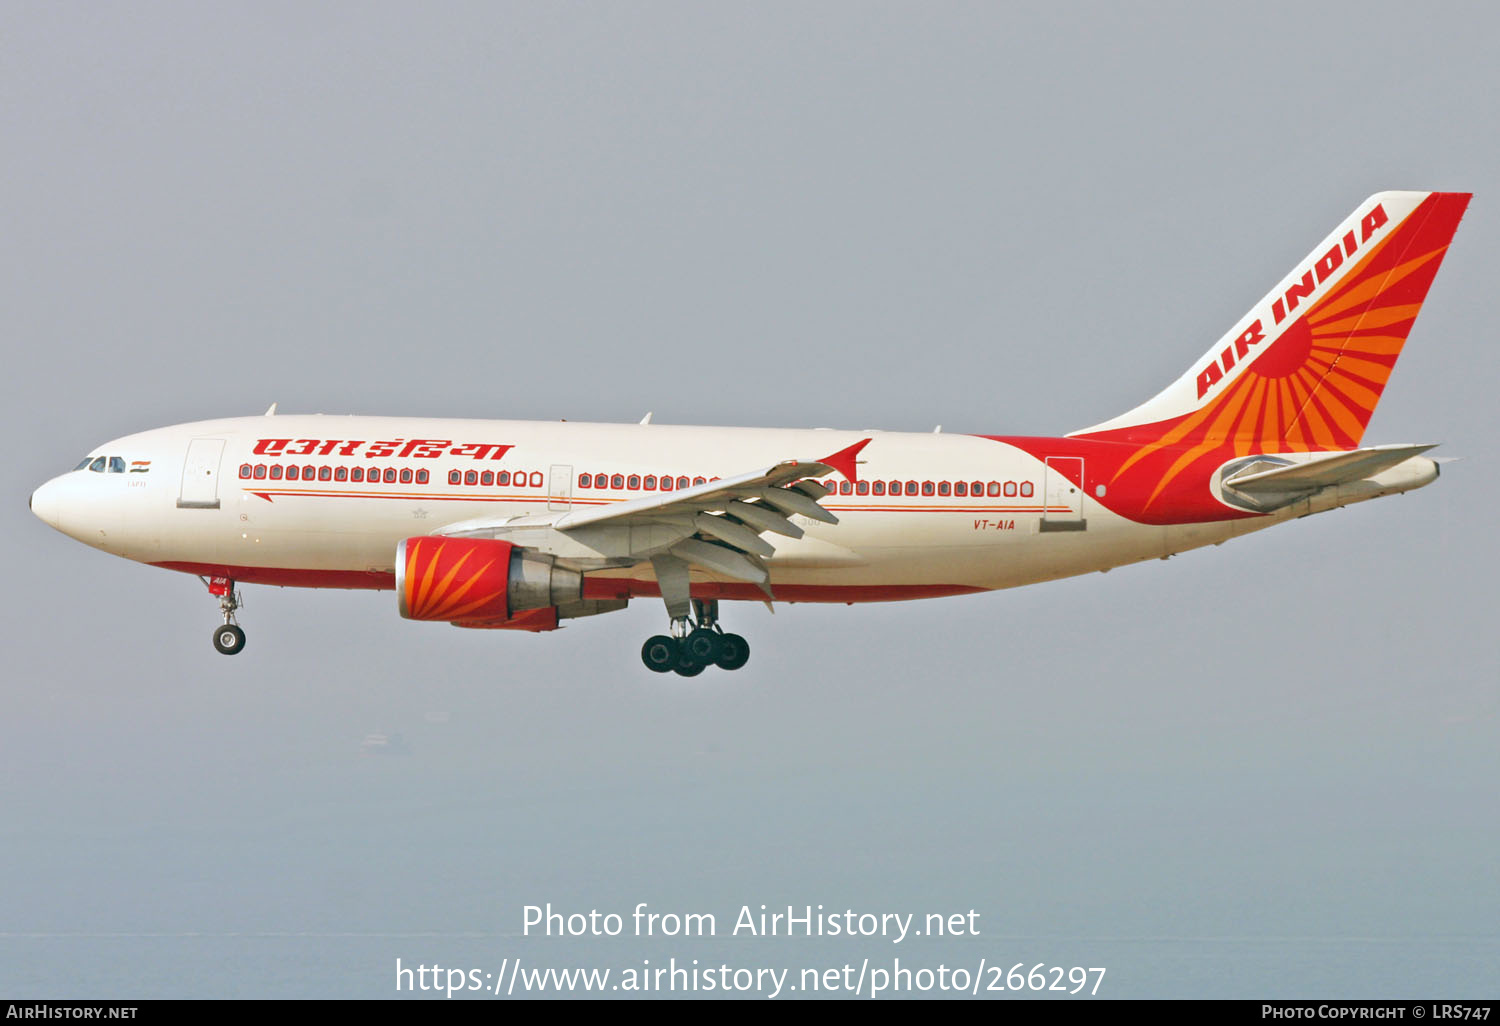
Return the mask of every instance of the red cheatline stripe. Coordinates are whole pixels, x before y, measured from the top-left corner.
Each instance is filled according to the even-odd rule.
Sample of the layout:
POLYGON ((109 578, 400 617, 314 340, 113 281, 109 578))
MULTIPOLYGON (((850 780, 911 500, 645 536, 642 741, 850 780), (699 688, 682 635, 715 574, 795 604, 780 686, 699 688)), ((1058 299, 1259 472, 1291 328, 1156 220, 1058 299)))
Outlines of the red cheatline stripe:
MULTIPOLYGON (((250 487, 241 490, 248 493, 263 496, 296 497, 350 498, 487 502, 543 502, 553 498, 546 495, 452 495, 421 493, 393 493, 343 492, 315 490, 274 490, 250 487)), ((974 507, 970 506, 862 505, 823 503, 824 508, 836 511, 921 512, 1047 512, 1041 506, 1024 506, 974 507)), ((585 499, 572 498, 571 505, 606 506, 626 502, 631 500, 585 499)))

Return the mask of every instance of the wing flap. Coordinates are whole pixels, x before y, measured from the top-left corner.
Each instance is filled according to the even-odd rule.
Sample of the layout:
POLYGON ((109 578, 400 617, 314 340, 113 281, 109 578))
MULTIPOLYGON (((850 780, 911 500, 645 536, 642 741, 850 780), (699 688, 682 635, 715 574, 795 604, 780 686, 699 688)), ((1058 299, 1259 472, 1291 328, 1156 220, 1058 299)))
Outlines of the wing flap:
POLYGON ((763 556, 771 556, 774 552, 774 547, 753 530, 724 516, 708 513, 699 513, 694 518, 693 524, 700 532, 710 535, 739 549, 763 556))
POLYGON ((672 546, 671 553, 688 562, 739 580, 755 584, 765 584, 769 578, 766 570, 744 554, 721 545, 689 538, 672 546))
POLYGON ((761 531, 766 531, 794 539, 801 539, 805 533, 802 528, 794 524, 779 512, 766 507, 735 500, 727 504, 725 508, 727 513, 761 531))
POLYGON ((762 488, 758 496, 768 504, 781 510, 784 514, 793 515, 799 514, 808 518, 832 525, 838 524, 838 518, 832 513, 820 506, 818 502, 796 489, 762 488))

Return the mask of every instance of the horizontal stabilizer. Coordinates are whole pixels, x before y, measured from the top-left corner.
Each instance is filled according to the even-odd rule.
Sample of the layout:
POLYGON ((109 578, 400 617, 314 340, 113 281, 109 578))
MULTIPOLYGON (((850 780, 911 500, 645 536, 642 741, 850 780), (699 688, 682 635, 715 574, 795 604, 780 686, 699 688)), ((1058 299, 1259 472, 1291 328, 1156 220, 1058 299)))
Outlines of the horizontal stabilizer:
POLYGON ((1434 444, 1379 446, 1326 455, 1311 460, 1265 469, 1265 462, 1252 463, 1243 473, 1224 480, 1224 486, 1247 495, 1261 495, 1316 491, 1325 487, 1369 478, 1434 448, 1434 444))

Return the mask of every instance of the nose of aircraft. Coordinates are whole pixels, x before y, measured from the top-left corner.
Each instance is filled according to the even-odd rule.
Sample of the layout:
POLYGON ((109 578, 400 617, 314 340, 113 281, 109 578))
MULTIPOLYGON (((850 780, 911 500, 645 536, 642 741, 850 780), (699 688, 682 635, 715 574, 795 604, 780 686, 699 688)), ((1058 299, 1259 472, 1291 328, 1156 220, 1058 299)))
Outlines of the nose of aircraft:
POLYGON ((55 478, 37 488, 31 495, 29 505, 34 515, 55 529, 62 530, 62 505, 59 493, 59 480, 55 478))

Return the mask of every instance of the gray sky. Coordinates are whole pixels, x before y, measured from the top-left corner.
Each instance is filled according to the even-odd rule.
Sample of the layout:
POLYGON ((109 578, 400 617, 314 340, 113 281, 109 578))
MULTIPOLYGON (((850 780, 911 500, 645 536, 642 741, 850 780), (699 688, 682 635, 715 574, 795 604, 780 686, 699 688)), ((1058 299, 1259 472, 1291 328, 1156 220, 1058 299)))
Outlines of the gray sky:
POLYGON ((1479 995, 1500 986, 1496 579, 1493 294, 1500 142, 1493 128, 1495 10, 1482 5, 914 4, 73 4, 9 5, 0 14, 0 279, 10 491, 0 521, 15 545, 3 607, 8 668, 0 695, 0 995, 390 995, 395 958, 484 968, 504 957, 609 967, 671 956, 800 967, 871 958, 1107 965, 1109 996, 1479 995), (109 558, 50 531, 26 512, 26 494, 101 441, 151 426, 264 410, 580 419, 927 430, 1061 434, 1128 409, 1177 376, 1363 197, 1408 187, 1477 193, 1367 436, 1368 443, 1440 441, 1457 462, 1428 490, 1305 520, 1204 553, 1009 593, 892 606, 729 608, 755 652, 745 671, 681 680, 646 675, 636 651, 666 620, 656 601, 537 637, 402 622, 391 595, 246 589, 247 652, 231 661, 209 647, 217 609, 195 580, 109 558), (712 912, 729 921, 741 903, 983 913, 981 940, 917 945, 576 942, 516 938, 524 903, 712 912), (377 729, 407 736, 409 758, 360 759, 359 739, 377 729))

